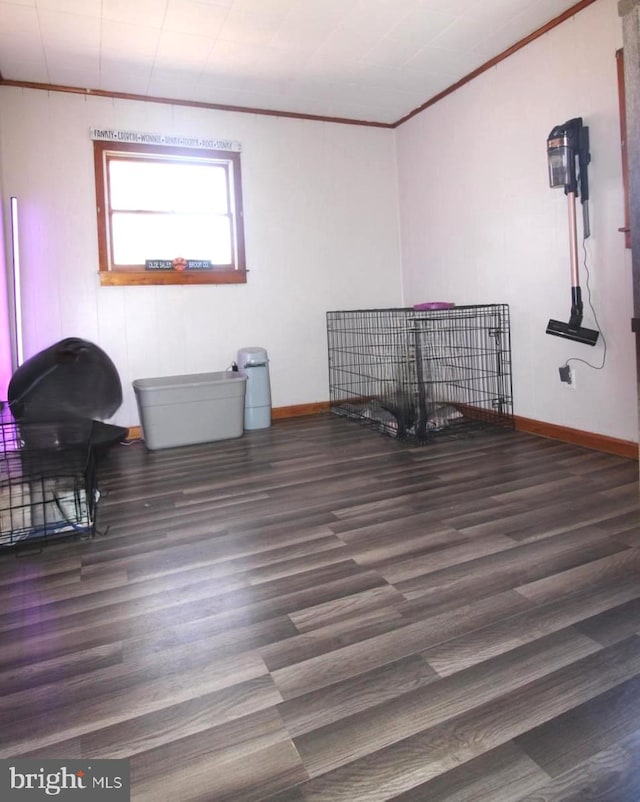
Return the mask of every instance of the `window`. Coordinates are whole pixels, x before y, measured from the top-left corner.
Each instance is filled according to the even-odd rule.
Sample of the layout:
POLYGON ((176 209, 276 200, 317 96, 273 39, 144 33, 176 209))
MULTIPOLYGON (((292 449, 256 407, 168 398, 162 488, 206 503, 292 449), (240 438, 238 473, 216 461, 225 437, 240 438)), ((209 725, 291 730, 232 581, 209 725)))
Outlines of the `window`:
POLYGON ((102 285, 147 284, 246 283, 239 153, 213 150, 186 149, 95 140, 94 147, 100 276, 102 285))

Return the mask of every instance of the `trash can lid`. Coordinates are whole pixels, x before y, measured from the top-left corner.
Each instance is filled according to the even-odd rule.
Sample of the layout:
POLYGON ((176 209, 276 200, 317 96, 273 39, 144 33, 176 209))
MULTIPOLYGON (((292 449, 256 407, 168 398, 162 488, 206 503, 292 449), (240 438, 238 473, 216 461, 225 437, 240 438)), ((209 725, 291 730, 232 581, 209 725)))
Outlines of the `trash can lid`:
POLYGON ((266 349, 259 347, 246 347, 239 349, 237 359, 238 364, 241 369, 244 366, 256 363, 265 363, 269 361, 266 349))

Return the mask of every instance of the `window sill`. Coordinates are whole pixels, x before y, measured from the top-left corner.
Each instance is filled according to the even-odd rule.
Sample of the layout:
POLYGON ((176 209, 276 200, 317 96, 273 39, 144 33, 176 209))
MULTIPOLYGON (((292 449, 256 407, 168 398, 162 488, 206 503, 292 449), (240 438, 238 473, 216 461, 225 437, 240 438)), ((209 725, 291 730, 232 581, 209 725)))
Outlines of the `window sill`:
POLYGON ((224 271, 191 272, 167 271, 99 271, 101 286, 155 285, 192 285, 215 284, 247 284, 247 271, 234 270, 224 271))

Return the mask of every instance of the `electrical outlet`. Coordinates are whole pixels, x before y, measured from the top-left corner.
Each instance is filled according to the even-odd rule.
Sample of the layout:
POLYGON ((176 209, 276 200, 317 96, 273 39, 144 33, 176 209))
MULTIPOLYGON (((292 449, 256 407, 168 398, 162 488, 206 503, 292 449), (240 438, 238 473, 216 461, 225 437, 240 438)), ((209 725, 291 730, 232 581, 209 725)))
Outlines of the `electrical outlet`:
POLYGON ((567 365, 559 367, 559 374, 561 382, 565 384, 572 389, 575 389, 575 369, 567 365))

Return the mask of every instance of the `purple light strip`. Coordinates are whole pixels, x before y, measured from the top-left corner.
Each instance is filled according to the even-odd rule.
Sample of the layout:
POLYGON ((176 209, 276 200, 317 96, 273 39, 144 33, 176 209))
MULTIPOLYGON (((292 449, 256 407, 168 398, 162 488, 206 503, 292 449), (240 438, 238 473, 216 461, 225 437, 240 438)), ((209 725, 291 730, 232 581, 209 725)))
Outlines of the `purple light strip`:
POLYGON ((17 367, 21 365, 24 360, 22 329, 22 309, 20 275, 20 260, 18 226, 18 204, 16 196, 10 197, 10 220, 12 240, 11 244, 12 248, 13 307, 14 337, 17 367))
POLYGON ((0 199, 0 401, 6 400, 8 386, 13 370, 12 343, 12 305, 10 299, 8 265, 5 265, 5 241, 3 236, 2 215, 2 203, 0 199))

